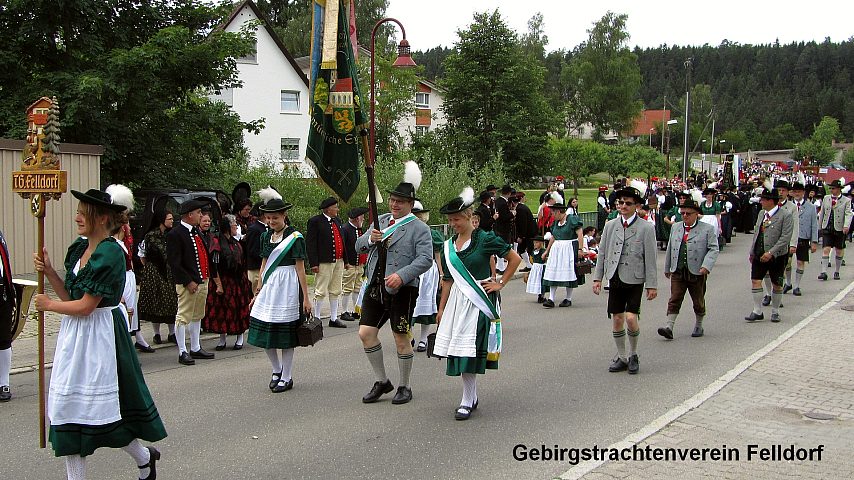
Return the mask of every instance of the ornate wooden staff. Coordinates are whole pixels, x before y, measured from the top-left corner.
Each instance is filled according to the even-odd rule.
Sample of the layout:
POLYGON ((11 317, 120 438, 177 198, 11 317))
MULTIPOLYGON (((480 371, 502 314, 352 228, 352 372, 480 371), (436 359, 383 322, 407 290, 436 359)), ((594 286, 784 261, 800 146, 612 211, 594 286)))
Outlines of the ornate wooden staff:
MULTIPOLYGON (((59 104, 56 98, 42 97, 27 109, 28 126, 26 144, 22 153, 23 161, 21 170, 13 172, 12 181, 12 190, 23 198, 30 200, 30 211, 38 220, 38 255, 42 256, 44 250, 46 203, 50 199, 58 200, 67 190, 67 172, 60 169, 60 139, 59 104)), ((46 404, 44 355, 45 349, 44 312, 38 311, 38 319, 39 367, 38 372, 39 394, 39 448, 46 448, 46 404)), ((38 272, 38 294, 44 294, 44 272, 38 272)))

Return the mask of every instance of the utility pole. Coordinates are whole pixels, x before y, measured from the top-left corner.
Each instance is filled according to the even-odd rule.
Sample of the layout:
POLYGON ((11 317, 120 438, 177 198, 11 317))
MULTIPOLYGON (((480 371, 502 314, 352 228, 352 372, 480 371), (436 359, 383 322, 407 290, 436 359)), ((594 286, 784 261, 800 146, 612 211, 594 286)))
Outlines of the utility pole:
POLYGON ((686 69, 686 100, 685 115, 684 136, 683 159, 682 174, 683 182, 687 177, 688 166, 689 158, 689 124, 691 104, 690 96, 691 84, 691 71, 693 59, 694 58, 690 57, 683 63, 686 69))
POLYGON ((712 116, 711 139, 710 143, 709 162, 709 173, 711 174, 712 167, 713 149, 714 142, 715 126, 715 111, 713 105, 710 115, 712 116))
POLYGON ((662 134, 661 149, 661 153, 664 154, 665 133, 666 129, 666 122, 668 121, 666 113, 667 111, 667 106, 666 95, 664 95, 663 103, 662 118, 662 134))

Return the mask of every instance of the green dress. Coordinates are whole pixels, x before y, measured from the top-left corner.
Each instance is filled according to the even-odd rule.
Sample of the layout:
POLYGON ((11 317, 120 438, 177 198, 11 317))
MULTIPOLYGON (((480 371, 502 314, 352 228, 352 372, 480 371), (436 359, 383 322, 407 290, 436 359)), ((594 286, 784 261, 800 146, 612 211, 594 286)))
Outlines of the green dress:
MULTIPOLYGON (((476 228, 472 233, 472 237, 468 247, 456 253, 476 281, 486 279, 491 276, 490 261, 492 255, 503 257, 507 255, 511 246, 492 232, 486 232, 476 228)), ((487 357, 490 320, 483 312, 478 312, 476 326, 475 349, 475 357, 462 357, 448 354, 447 361, 446 374, 450 376, 458 376, 463 373, 484 374, 486 369, 498 369, 498 361, 488 361, 487 357)), ((460 319, 448 317, 443 312, 443 318, 437 333, 437 348, 442 341, 447 346, 449 341, 452 347, 457 339, 447 333, 453 331, 453 324, 460 319)), ((443 252, 442 257, 443 279, 453 282, 453 278, 448 268, 447 261, 443 252)), ((495 292, 487 295, 495 305, 498 301, 498 296, 495 292)), ((458 235, 454 235, 450 241, 456 241, 458 235)))
MULTIPOLYGON (((579 216, 572 214, 567 215, 565 223, 561 225, 557 222, 553 223, 551 232, 555 240, 567 240, 571 241, 572 261, 572 268, 574 273, 574 262, 578 261, 578 252, 580 248, 578 241, 578 230, 584 228, 579 216)), ((550 256, 547 260, 542 284, 545 292, 548 287, 563 287, 576 288, 585 283, 584 276, 576 273, 576 280, 572 281, 568 280, 546 280, 546 272, 550 272, 549 261, 558 261, 557 256, 562 260, 567 258, 563 251, 558 256, 557 244, 553 244, 550 256)))
MULTIPOLYGON (((298 347, 297 328, 305 319, 303 308, 303 296, 295 266, 297 260, 307 261, 307 253, 305 239, 301 237, 296 239, 290 249, 283 257, 277 268, 272 272, 256 297, 251 310, 248 343, 261 348, 272 348, 286 349, 298 347)), ((273 251, 280 243, 271 243, 273 231, 268 229, 261 237, 260 257, 268 260, 273 251)), ((296 231, 290 226, 283 231, 283 240, 296 231)))
POLYGON ((99 244, 84 267, 75 273, 75 267, 88 246, 88 240, 80 238, 69 247, 65 261, 66 276, 64 286, 72 301, 80 299, 87 293, 101 298, 98 308, 87 317, 63 316, 51 378, 51 399, 49 405, 51 420, 49 439, 56 456, 79 455, 85 457, 101 447, 121 448, 138 438, 152 443, 167 437, 166 432, 145 382, 135 349, 127 332, 127 324, 119 308, 105 309, 119 304, 123 293, 125 273, 125 254, 114 238, 108 237, 99 244), (92 415, 91 411, 102 411, 86 400, 90 397, 101 400, 105 397, 94 392, 103 392, 115 387, 117 381, 119 419, 105 423, 95 418, 89 423, 65 422, 63 418, 92 415), (114 337, 115 350, 108 346, 111 342, 91 342, 93 338, 108 339, 114 337), (113 363, 111 356, 115 356, 115 373, 104 365, 113 363), (110 325, 111 316, 112 333, 101 328, 110 325), (99 365, 98 369, 91 369, 93 360, 99 365))

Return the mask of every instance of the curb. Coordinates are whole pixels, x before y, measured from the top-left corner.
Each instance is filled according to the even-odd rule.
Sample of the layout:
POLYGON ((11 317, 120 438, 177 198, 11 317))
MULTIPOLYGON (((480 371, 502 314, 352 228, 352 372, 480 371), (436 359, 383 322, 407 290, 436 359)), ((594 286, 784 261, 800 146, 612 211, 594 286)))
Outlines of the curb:
MULTIPOLYGON (((763 347, 741 362, 695 395, 670 410, 637 431, 627 436, 622 440, 609 446, 608 449, 619 449, 630 448, 660 431, 686 413, 698 407, 717 393, 734 380, 742 373, 820 316, 839 303, 849 293, 854 289, 854 282, 852 282, 832 299, 763 347)), ((577 480, 609 461, 603 460, 588 460, 571 468, 557 478, 564 480, 577 480)))

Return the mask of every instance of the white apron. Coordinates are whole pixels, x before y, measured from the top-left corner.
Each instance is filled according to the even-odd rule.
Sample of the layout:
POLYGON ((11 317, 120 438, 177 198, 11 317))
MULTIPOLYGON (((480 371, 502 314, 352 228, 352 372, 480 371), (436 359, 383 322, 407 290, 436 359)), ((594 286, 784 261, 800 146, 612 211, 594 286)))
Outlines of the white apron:
POLYGON ((413 317, 433 315, 437 313, 436 295, 438 290, 439 282, 439 273, 437 265, 434 261, 430 269, 420 275, 419 280, 419 292, 413 312, 413 317))
POLYGON ((542 294, 542 282, 545 266, 544 264, 538 263, 533 263, 530 268, 528 279, 526 286, 526 293, 534 294, 538 295, 542 294))
MULTIPOLYGON (((121 311, 128 325, 128 332, 134 332, 139 330, 139 315, 137 309, 137 289, 136 276, 132 270, 127 270, 126 275, 124 289, 122 296, 124 300, 124 306, 121 311), (133 315, 128 315, 128 309, 133 310, 133 315)), ((117 241, 118 245, 123 249, 126 255, 128 254, 127 248, 121 241, 117 241)))
POLYGON ((577 277, 574 269, 575 257, 577 246, 577 241, 571 240, 555 240, 549 252, 543 276, 546 281, 567 282, 577 281, 577 277))
POLYGON ((257 320, 269 323, 285 323, 298 321, 300 313, 301 305, 299 301, 299 279, 294 265, 276 267, 270 275, 257 296, 251 310, 250 316, 257 320))
POLYGON ((63 316, 57 340, 49 391, 48 409, 51 425, 69 424, 102 425, 121 420, 119 402, 115 335, 112 310, 118 307, 105 307, 96 309, 87 317, 63 316))
POLYGON ((720 234, 719 224, 716 215, 702 215, 699 217, 699 221, 712 225, 715 228, 716 236, 719 236, 720 234))

